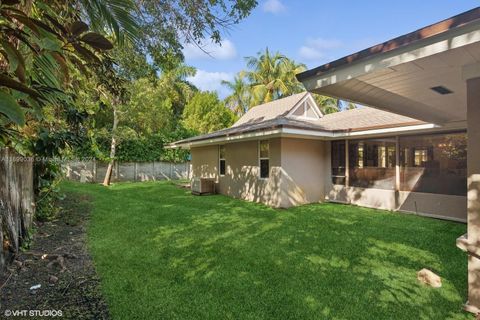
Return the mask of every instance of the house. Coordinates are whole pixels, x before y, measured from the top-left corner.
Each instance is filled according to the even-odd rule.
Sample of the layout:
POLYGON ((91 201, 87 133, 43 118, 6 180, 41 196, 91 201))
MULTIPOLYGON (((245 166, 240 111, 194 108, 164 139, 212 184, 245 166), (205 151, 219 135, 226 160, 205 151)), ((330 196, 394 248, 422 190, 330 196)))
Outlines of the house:
POLYGON ((175 142, 173 146, 191 149, 193 177, 215 179, 219 193, 247 200, 261 202, 271 206, 284 208, 309 203, 332 201, 385 209, 406 211, 441 218, 466 222, 466 135, 464 129, 453 126, 443 127, 408 117, 368 107, 363 107, 331 114, 323 115, 309 92, 304 92, 252 108, 231 127, 223 130, 175 142))
MULTIPOLYGON (((324 199, 412 211, 455 220, 467 220, 467 234, 457 238, 457 246, 466 252, 468 257, 468 300, 464 308, 477 315, 480 311, 480 6, 466 12, 309 70, 296 76, 308 91, 352 101, 366 106, 423 121, 415 123, 406 119, 390 124, 355 125, 341 126, 342 114, 311 120, 304 107, 298 118, 270 116, 268 112, 253 118, 223 131, 181 142, 177 146, 191 147, 195 176, 211 176, 217 179, 220 192, 281 207, 324 199)), ((369 109, 360 109, 359 113, 366 112, 365 117, 357 116, 359 122, 369 121, 373 114, 368 115, 369 109)))
MULTIPOLYGON (((308 91, 337 97, 417 119, 434 124, 437 128, 457 132, 466 132, 467 148, 465 165, 464 149, 457 146, 464 144, 465 133, 454 136, 445 135, 443 141, 427 144, 428 140, 418 135, 423 141, 424 149, 415 150, 412 170, 417 170, 416 165, 420 161, 425 163, 425 174, 429 175, 427 184, 434 188, 437 196, 439 191, 458 194, 467 194, 467 200, 463 205, 463 210, 467 212, 467 233, 457 239, 457 246, 468 254, 468 300, 465 306, 466 310, 476 314, 480 314, 480 52, 480 6, 453 17, 320 66, 297 75, 308 91), (448 155, 449 162, 453 160, 456 164, 450 163, 446 173, 441 164, 436 163, 435 149, 448 155), (428 174, 432 167, 441 169, 437 174, 428 174), (453 175, 458 175, 458 180, 445 179, 453 175), (459 183, 464 180, 464 189, 459 183), (454 141, 462 139, 460 143, 454 141)), ((399 140, 401 155, 403 150, 401 136, 399 140)), ((440 204, 445 205, 445 200, 437 199, 440 204)), ((406 160, 401 158, 396 162, 401 164, 406 160)), ((444 195, 446 200, 454 195, 444 195)), ((431 201, 432 209, 437 200, 431 201)), ((438 208, 441 215, 446 212, 438 208)), ((411 142, 416 145, 414 137, 411 142)), ((457 210, 452 207, 449 211, 457 210)))

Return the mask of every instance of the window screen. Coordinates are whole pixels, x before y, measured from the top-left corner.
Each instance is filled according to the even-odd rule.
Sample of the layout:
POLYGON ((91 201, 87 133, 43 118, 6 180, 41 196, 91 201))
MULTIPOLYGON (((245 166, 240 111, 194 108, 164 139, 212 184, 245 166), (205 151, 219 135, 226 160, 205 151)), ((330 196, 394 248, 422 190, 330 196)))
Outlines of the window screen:
POLYGON ((467 142, 466 133, 451 133, 447 134, 438 134, 400 137, 400 190, 407 191, 465 196, 467 193, 467 142))
POLYGON ((221 175, 225 175, 226 169, 225 151, 225 147, 224 145, 220 145, 219 148, 219 174, 221 175))
POLYGON ((260 178, 268 178, 269 176, 269 141, 267 140, 261 140, 259 143, 259 158, 260 174, 260 178))
POLYGON ((385 189, 393 190, 395 187, 395 162, 396 158, 395 145, 395 139, 388 138, 379 139, 357 140, 353 140, 349 142, 349 167, 350 185, 358 187, 385 189))
POLYGON ((345 185, 345 172, 346 168, 345 163, 345 140, 340 141, 331 141, 331 171, 332 183, 335 184, 345 185))

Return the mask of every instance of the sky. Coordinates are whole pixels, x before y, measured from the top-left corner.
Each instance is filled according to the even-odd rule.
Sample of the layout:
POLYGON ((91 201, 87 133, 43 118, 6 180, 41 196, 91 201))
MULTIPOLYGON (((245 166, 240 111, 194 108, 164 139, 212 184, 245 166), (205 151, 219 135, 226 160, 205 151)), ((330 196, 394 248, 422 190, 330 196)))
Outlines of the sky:
POLYGON ((479 6, 480 0, 401 0, 396 1, 374 0, 337 0, 333 1, 319 0, 258 0, 258 5, 247 18, 224 33, 221 47, 206 40, 202 47, 211 55, 204 54, 196 45, 185 45, 184 52, 187 64, 197 68, 197 74, 188 80, 203 90, 216 91, 222 99, 230 93, 227 88, 221 85, 222 80, 232 80, 235 74, 246 68, 245 57, 254 55, 268 47, 271 52, 277 51, 298 62, 306 64, 308 68, 312 68, 439 21, 479 6))

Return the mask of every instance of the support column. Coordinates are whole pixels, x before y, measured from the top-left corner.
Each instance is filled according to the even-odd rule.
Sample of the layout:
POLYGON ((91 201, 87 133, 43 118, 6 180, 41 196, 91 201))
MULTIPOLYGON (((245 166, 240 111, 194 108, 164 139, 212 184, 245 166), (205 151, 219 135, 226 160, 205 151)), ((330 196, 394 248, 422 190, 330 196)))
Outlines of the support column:
POLYGON ((395 167, 395 191, 397 191, 397 193, 400 189, 400 153, 399 136, 396 136, 395 153, 396 162, 395 167))
POLYGON ((400 209, 400 193, 399 195, 400 189, 401 180, 400 177, 400 151, 399 136, 396 136, 395 139, 395 209, 398 210, 400 209))
POLYGON ((466 309, 477 314, 480 310, 480 245, 480 164, 480 77, 467 80, 467 144, 468 142, 467 163, 468 181, 467 210, 468 214, 467 219, 468 225, 467 230, 468 254, 468 300, 466 309))
POLYGON ((345 141, 345 186, 348 187, 349 187, 350 183, 349 174, 349 141, 347 138, 345 141))

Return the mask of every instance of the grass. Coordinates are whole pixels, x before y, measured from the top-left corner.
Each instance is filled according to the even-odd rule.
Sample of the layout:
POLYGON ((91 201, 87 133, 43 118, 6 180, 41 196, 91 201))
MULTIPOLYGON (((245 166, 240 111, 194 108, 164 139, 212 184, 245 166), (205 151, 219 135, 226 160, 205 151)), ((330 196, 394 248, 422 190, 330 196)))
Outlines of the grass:
POLYGON ((416 216, 336 204, 317 204, 282 210, 275 210, 262 205, 233 199, 221 195, 198 197, 190 195, 186 190, 164 182, 118 184, 109 188, 69 182, 62 186, 68 192, 85 193, 93 197, 93 211, 88 230, 89 245, 113 319, 391 319, 463 319, 471 317, 461 310, 466 298, 466 255, 455 247, 455 239, 466 232, 466 225, 416 216), (443 287, 436 289, 418 284, 415 273, 425 266, 442 276, 443 287))

